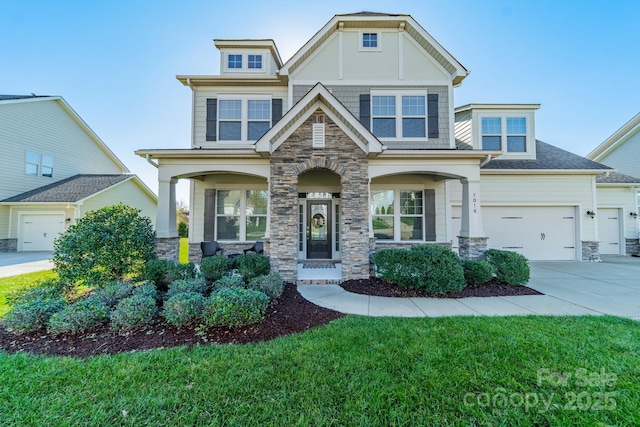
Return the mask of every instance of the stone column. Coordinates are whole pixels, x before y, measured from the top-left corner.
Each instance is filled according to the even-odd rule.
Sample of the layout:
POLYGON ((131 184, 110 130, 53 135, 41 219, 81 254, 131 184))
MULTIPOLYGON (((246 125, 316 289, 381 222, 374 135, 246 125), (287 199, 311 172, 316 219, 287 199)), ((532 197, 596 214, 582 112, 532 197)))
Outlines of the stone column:
POLYGON ((463 188, 462 201, 461 224, 461 228, 459 236, 459 254, 462 259, 480 259, 487 248, 487 238, 483 229, 480 198, 480 180, 470 180, 465 178, 461 180, 463 188))

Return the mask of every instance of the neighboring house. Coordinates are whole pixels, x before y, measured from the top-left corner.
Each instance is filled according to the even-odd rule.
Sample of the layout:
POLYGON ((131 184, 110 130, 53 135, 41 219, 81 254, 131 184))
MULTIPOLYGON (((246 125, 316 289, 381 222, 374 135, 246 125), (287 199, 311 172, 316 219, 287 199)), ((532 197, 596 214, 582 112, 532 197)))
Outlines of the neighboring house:
MULTIPOLYGON (((599 196, 599 202, 604 201, 604 192, 610 191, 614 184, 617 184, 617 191, 623 193, 632 200, 636 207, 634 211, 624 211, 618 208, 618 214, 628 220, 632 218, 637 218, 640 211, 640 178, 631 178, 640 176, 640 112, 615 132, 601 144, 588 154, 588 158, 615 168, 618 173, 607 177, 598 177, 597 185, 599 196)), ((627 228, 627 238, 638 240, 638 233, 633 234, 633 230, 627 228)))
POLYGON ((128 174, 128 169, 60 96, 24 96, 0 95, 0 145, 3 153, 0 174, 0 252, 52 250, 54 239, 86 212, 119 202, 141 209, 143 215, 150 216, 155 223, 157 198, 137 176, 128 174))
MULTIPOLYGON (((191 148, 136 151, 158 166, 159 198, 157 229, 159 244, 173 258, 178 243, 175 225, 175 182, 181 178, 191 179, 189 247, 192 259, 199 255, 199 242, 216 240, 230 253, 238 253, 261 240, 274 268, 287 280, 300 279, 299 268, 318 260, 341 266, 343 280, 370 276, 370 255, 378 249, 428 243, 452 246, 463 258, 477 258, 488 248, 514 250, 534 260, 599 260, 598 220, 588 215, 597 208, 596 177, 613 169, 535 139, 535 114, 539 104, 473 104, 454 109, 454 92, 469 72, 410 16, 364 12, 335 16, 289 60, 283 63, 273 40, 214 40, 221 56, 220 75, 188 75, 176 77, 193 92, 191 148)), ((624 220, 619 229, 635 226, 624 220)))

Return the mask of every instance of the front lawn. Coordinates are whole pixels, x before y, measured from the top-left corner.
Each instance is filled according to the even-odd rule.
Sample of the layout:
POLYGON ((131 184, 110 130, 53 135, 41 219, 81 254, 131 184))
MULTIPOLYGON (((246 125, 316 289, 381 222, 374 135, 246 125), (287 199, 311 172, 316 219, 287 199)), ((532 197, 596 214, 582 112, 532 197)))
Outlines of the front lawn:
POLYGON ((38 272, 28 273, 20 275, 3 278, 0 278, 0 319, 2 319, 9 310, 9 308, 6 303, 6 297, 12 292, 22 288, 34 286, 48 279, 51 279, 57 277, 56 273, 51 270, 44 270, 38 272))
POLYGON ((321 328, 259 344, 186 347, 79 359, 0 353, 0 417, 3 425, 364 425, 640 425, 640 330, 637 322, 613 317, 463 317, 432 319, 373 318, 348 316, 321 328))

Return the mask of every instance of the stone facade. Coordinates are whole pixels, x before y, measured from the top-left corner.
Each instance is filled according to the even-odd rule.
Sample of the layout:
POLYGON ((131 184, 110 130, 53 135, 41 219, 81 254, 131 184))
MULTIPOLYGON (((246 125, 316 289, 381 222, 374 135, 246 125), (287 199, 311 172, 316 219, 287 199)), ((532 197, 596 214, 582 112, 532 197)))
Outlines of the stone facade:
POLYGON ((640 255, 640 239, 636 238, 631 239, 627 238, 626 240, 625 238, 626 244, 626 254, 629 255, 640 255))
POLYGON ((313 169, 327 169, 340 176, 341 185, 340 222, 342 269, 344 280, 369 277, 369 257, 370 249, 368 217, 368 161, 364 152, 327 116, 325 126, 325 147, 321 149, 312 149, 312 128, 313 116, 311 116, 272 153, 270 161, 271 165, 270 181, 271 191, 271 229, 268 255, 270 256, 273 270, 281 274, 284 280, 293 281, 297 280, 298 246, 297 228, 298 222, 298 178, 300 174, 313 169))
POLYGON ((0 252, 16 252, 17 250, 17 239, 13 238, 8 238, 6 239, 0 239, 0 252))
POLYGON ((177 262, 179 259, 179 255, 180 237, 173 237, 171 238, 156 238, 156 246, 155 248, 158 259, 170 260, 177 262))
POLYGON ((599 241, 582 241, 582 261, 596 262, 600 262, 599 241))
POLYGON ((459 256, 463 259, 474 260, 481 259, 484 253, 488 248, 487 244, 488 238, 484 237, 476 237, 474 238, 458 236, 459 246, 459 256))

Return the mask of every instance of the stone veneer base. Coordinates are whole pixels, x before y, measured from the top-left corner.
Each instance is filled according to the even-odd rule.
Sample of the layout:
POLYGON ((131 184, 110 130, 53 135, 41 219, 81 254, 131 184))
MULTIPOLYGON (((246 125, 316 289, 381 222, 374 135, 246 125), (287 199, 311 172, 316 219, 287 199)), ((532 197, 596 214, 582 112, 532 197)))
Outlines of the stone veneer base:
POLYGON ((180 237, 173 237, 171 238, 156 238, 156 248, 155 248, 158 259, 169 260, 177 262, 179 261, 179 255, 180 237))
POLYGON ((6 239, 0 239, 0 252, 16 252, 17 250, 17 239, 13 238, 8 238, 6 239))
POLYGON ((626 244, 626 254, 629 255, 640 255, 640 239, 636 238, 631 239, 627 238, 626 240, 625 238, 626 244))
POLYGON ((599 249, 599 241, 582 241, 582 261, 595 262, 601 262, 600 254, 599 249))
POLYGON ((484 237, 466 237, 458 236, 459 246, 459 256, 463 259, 474 260, 481 259, 484 253, 488 248, 487 244, 488 238, 484 237))

